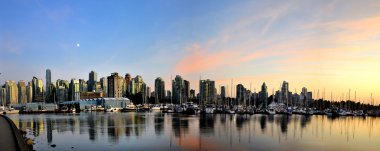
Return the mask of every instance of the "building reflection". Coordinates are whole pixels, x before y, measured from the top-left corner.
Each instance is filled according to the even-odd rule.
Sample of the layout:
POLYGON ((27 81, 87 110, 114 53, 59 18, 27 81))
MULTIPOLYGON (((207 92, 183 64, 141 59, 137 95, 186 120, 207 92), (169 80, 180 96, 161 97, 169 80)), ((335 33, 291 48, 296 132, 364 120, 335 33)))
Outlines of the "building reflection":
POLYGON ((201 114, 203 115, 199 115, 199 123, 200 133, 203 134, 213 134, 214 132, 214 127, 215 119, 213 114, 201 114))
POLYGON ((165 119, 164 114, 154 114, 154 124, 155 134, 158 136, 160 136, 162 133, 164 129, 164 127, 165 119))
POLYGON ((320 142, 327 141, 351 143, 357 140, 365 140, 378 139, 380 135, 380 129, 376 123, 380 122, 379 118, 340 117, 333 120, 327 116, 279 115, 272 116, 268 115, 219 115, 207 114, 203 115, 189 116, 178 114, 144 113, 80 113, 81 114, 29 115, 11 115, 9 116, 21 130, 27 131, 29 136, 34 136, 31 138, 38 138, 47 144, 53 144, 65 137, 66 140, 80 135, 85 137, 90 142, 94 143, 117 144, 121 145, 137 141, 126 141, 130 139, 137 140, 150 140, 155 136, 160 136, 161 143, 170 144, 162 150, 169 150, 171 146, 173 150, 222 150, 235 149, 241 147, 245 150, 251 146, 259 145, 257 139, 263 138, 267 141, 275 144, 282 143, 292 143, 312 139, 320 142), (331 135, 335 138, 331 140, 331 135))

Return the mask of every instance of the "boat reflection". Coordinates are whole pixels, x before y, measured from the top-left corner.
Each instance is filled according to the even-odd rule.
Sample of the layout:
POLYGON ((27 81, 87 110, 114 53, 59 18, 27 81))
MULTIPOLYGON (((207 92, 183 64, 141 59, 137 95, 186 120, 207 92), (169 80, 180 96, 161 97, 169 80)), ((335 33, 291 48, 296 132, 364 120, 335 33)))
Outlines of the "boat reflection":
POLYGON ((299 146, 331 150, 325 146, 330 146, 334 149, 355 149, 362 145, 352 145, 356 143, 367 142, 365 149, 369 150, 379 148, 379 144, 370 142, 380 142, 380 126, 375 123, 380 123, 380 119, 369 117, 365 118, 357 117, 330 118, 326 116, 280 115, 230 115, 224 114, 218 115, 214 114, 196 115, 190 116, 178 114, 165 114, 158 112, 140 113, 136 112, 120 113, 103 113, 95 112, 91 113, 67 114, 8 115, 20 129, 27 131, 27 135, 35 139, 38 149, 45 150, 49 149, 50 144, 59 144, 70 147, 74 141, 81 141, 76 148, 88 149, 92 144, 94 150, 104 150, 111 146, 115 149, 135 148, 142 149, 149 149, 168 150, 247 150, 251 149, 276 150, 282 147, 292 150, 299 146), (320 146, 316 145, 306 145, 302 142, 310 142, 324 144, 320 146))

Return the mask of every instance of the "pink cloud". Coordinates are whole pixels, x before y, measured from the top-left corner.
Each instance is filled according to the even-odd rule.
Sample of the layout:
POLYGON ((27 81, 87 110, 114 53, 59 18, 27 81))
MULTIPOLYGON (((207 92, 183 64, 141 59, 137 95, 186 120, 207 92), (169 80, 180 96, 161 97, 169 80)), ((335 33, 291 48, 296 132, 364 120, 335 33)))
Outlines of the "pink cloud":
POLYGON ((203 49, 200 45, 196 44, 193 44, 188 50, 189 54, 182 59, 177 63, 174 70, 182 74, 186 74, 197 73, 208 70, 217 68, 227 64, 230 60, 239 56, 239 53, 229 50, 220 51, 212 53, 207 52, 207 50, 203 49))

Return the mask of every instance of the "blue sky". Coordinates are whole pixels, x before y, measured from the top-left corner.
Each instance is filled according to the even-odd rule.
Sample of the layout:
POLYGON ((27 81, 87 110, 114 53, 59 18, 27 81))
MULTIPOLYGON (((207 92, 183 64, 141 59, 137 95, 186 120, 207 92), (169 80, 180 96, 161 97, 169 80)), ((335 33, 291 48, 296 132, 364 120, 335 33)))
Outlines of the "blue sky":
POLYGON ((242 83, 248 87, 252 83, 252 89, 258 89, 265 80, 271 88, 277 89, 283 80, 289 81, 291 90, 300 89, 304 86, 316 91, 325 88, 339 96, 351 89, 358 90, 363 99, 368 98, 370 92, 380 94, 378 77, 380 61, 379 47, 380 35, 380 3, 374 0, 356 1, 255 1, 210 0, 174 1, 169 0, 153 1, 140 0, 136 1, 45 1, 35 0, 31 1, 17 0, 11 1, 0 1, 0 67, 2 74, 0 78, 1 84, 6 80, 31 80, 34 75, 44 79, 45 69, 52 69, 52 79, 88 78, 88 73, 92 70, 98 72, 99 78, 114 72, 121 74, 129 73, 133 76, 142 75, 147 84, 153 87, 153 82, 156 77, 164 77, 168 88, 170 76, 178 74, 191 81, 191 87, 197 90, 199 77, 209 78, 217 81, 217 85, 228 85, 233 78, 235 84, 242 83), (352 83, 346 82, 351 79, 359 79, 352 83))

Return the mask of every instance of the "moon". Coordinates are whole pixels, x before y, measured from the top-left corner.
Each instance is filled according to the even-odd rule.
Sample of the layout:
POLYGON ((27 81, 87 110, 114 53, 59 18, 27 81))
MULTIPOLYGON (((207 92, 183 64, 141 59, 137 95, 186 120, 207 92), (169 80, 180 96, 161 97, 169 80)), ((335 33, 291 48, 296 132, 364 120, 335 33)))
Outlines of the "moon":
POLYGON ((75 45, 78 47, 80 47, 80 44, 78 43, 75 45))

